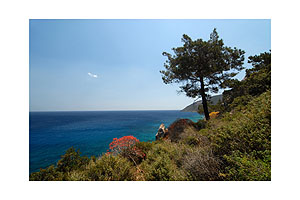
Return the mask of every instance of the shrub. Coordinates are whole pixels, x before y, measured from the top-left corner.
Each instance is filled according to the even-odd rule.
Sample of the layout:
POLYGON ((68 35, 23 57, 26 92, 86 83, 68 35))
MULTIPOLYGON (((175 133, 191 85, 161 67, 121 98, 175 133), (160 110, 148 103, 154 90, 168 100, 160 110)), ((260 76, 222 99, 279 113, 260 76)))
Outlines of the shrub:
POLYGON ((136 143, 140 141, 136 138, 132 136, 124 136, 124 137, 117 139, 119 138, 115 138, 114 137, 113 142, 112 141, 109 145, 109 149, 108 151, 113 154, 116 155, 128 150, 136 144, 136 143))
POLYGON ((229 154, 233 151, 239 150, 241 152, 250 153, 255 150, 258 157, 259 151, 271 150, 271 106, 270 108, 271 97, 270 92, 266 92, 259 97, 254 99, 243 109, 239 112, 229 115, 225 116, 225 120, 228 122, 223 126, 214 130, 214 134, 209 136, 215 148, 216 153, 220 155, 229 154))
POLYGON ((208 128, 200 130, 200 134, 206 135, 210 139, 214 154, 222 160, 221 171, 221 176, 226 180, 271 180, 271 105, 271 94, 269 90, 258 97, 254 98, 245 106, 241 106, 237 112, 223 114, 223 119, 214 121, 208 123, 208 128), (215 124, 220 124, 216 126, 215 124))
POLYGON ((219 160, 214 156, 209 148, 193 148, 184 156, 183 163, 183 168, 187 171, 189 175, 191 180, 199 181, 218 180, 219 168, 219 160))
POLYGON ((141 163, 141 168, 144 172, 144 176, 146 180, 157 180, 161 181, 172 180, 187 180, 186 174, 181 168, 183 155, 186 153, 186 148, 183 144, 179 144, 173 143, 166 141, 162 141, 162 142, 155 144, 151 150, 148 153, 147 159, 141 163))
POLYGON ((89 158, 85 156, 80 156, 80 154, 81 154, 79 150, 76 151, 73 146, 66 151, 65 155, 62 155, 60 160, 58 161, 57 166, 57 171, 64 172, 70 172, 70 171, 79 169, 83 167, 87 164, 89 163, 89 158))
POLYGON ((90 159, 88 157, 84 156, 80 156, 80 152, 78 149, 77 151, 72 147, 67 150, 65 154, 61 156, 61 158, 58 162, 56 167, 53 165, 45 169, 40 169, 40 171, 39 172, 35 172, 30 174, 30 180, 43 181, 43 180, 48 181, 54 181, 69 180, 69 172, 73 171, 74 170, 83 170, 87 164, 88 164, 90 159))
POLYGON ((135 144, 136 148, 141 150, 145 155, 145 159, 147 157, 147 153, 153 148, 154 144, 155 143, 147 142, 139 142, 135 144))
POLYGON ((87 181, 90 179, 88 179, 86 170, 80 170, 82 171, 76 170, 74 171, 72 171, 68 173, 68 175, 67 180, 70 181, 87 181))
POLYGON ((229 109, 231 110, 235 109, 236 111, 240 110, 250 102, 253 98, 251 95, 245 95, 243 96, 242 96, 235 98, 231 104, 229 105, 229 109))
MULTIPOLYGON (((210 142, 206 136, 200 134, 198 130, 192 127, 187 127, 179 134, 177 143, 189 145, 190 147, 201 146, 203 147, 209 145, 210 143, 210 142)), ((204 130, 203 128, 202 130, 204 130)))
POLYGON ((40 171, 38 172, 31 173, 30 176, 29 180, 32 181, 59 181, 64 180, 64 178, 63 173, 60 172, 55 169, 54 165, 52 165, 45 169, 40 169, 40 171))
POLYGON ((126 158, 127 158, 131 161, 133 161, 137 166, 137 163, 141 162, 141 161, 145 156, 145 154, 141 149, 137 148, 136 144, 140 141, 136 138, 132 136, 125 136, 119 139, 115 138, 114 137, 113 142, 110 143, 109 146, 108 154, 117 155, 121 155, 126 158))
POLYGON ((271 179, 271 155, 269 151, 264 152, 266 155, 264 159, 265 160, 259 159, 258 159, 254 156, 250 154, 240 153, 242 152, 236 151, 229 155, 230 156, 224 155, 225 160, 226 158, 227 166, 224 173, 224 179, 227 180, 242 180, 251 181, 255 180, 260 181, 270 181, 271 179))
POLYGON ((193 136, 189 136, 184 139, 184 143, 186 143, 186 144, 191 146, 195 146, 199 145, 200 142, 198 138, 193 136))
POLYGON ((156 157, 156 159, 151 162, 143 162, 141 166, 144 172, 144 177, 149 181, 171 181, 182 180, 186 180, 186 178, 184 174, 176 165, 173 160, 171 160, 169 156, 166 154, 160 154, 162 155, 156 157))
MULTIPOLYGON (((133 180, 132 164, 127 159, 120 156, 109 155, 105 154, 100 159, 96 160, 96 162, 91 161, 89 165, 87 167, 84 175, 80 174, 79 173, 76 177, 80 176, 87 179, 87 180, 96 181, 126 181, 133 180)), ((74 173, 73 176, 75 176, 74 173)))
POLYGON ((202 120, 198 120, 195 124, 195 128, 199 130, 202 129, 204 129, 206 126, 206 122, 208 121, 202 120))

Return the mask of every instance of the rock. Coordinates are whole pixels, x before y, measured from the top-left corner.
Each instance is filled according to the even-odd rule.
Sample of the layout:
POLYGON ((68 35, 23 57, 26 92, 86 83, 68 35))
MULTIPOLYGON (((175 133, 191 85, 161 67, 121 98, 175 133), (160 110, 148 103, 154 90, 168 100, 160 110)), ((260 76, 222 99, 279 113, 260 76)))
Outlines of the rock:
POLYGON ((194 129, 195 127, 195 123, 192 121, 188 119, 178 119, 169 126, 168 133, 168 139, 170 139, 172 143, 173 142, 178 142, 181 138, 181 134, 184 133, 185 129, 191 128, 194 129))
POLYGON ((164 127, 166 126, 162 123, 160 126, 156 135, 156 140, 161 139, 159 138, 163 138, 167 136, 168 130, 168 129, 164 127))

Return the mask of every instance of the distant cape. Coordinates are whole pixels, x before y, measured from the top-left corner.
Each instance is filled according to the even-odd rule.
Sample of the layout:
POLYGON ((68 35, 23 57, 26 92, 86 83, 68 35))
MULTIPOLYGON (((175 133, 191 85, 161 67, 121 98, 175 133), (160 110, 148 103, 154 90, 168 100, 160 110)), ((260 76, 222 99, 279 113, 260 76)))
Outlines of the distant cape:
MULTIPOLYGON (((185 112, 197 112, 198 110, 199 105, 203 106, 202 105, 202 100, 198 100, 200 101, 197 101, 187 106, 183 109, 180 111, 185 112)), ((222 95, 222 94, 218 95, 217 95, 210 97, 209 101, 212 105, 216 105, 220 99, 221 101, 223 96, 222 95)))

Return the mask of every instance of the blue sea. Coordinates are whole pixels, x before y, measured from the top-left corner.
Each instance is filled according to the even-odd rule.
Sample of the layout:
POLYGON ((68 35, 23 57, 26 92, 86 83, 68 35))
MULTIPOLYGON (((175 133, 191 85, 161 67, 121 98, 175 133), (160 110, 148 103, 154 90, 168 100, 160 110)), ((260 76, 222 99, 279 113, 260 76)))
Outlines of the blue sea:
POLYGON ((128 135, 132 135, 141 141, 154 141, 156 133, 160 124, 163 123, 168 126, 177 119, 182 118, 187 118, 196 121, 204 117, 198 113, 174 111, 75 111, 71 112, 29 112, 29 153, 30 155, 29 162, 30 173, 37 171, 41 168, 45 168, 53 164, 55 165, 68 148, 73 147, 80 149, 81 155, 90 156, 94 155, 99 156, 109 148, 109 143, 115 138, 119 138, 128 135))

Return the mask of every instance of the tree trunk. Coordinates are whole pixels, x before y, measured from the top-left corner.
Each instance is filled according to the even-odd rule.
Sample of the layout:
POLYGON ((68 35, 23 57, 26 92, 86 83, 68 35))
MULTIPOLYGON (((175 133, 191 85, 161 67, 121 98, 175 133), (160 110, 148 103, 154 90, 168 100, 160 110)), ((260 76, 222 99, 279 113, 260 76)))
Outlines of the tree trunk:
POLYGON ((209 120, 210 118, 208 109, 206 96, 205 94, 205 90, 203 77, 200 77, 200 81, 201 85, 200 94, 202 98, 202 101, 204 113, 206 120, 209 120))

